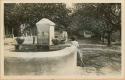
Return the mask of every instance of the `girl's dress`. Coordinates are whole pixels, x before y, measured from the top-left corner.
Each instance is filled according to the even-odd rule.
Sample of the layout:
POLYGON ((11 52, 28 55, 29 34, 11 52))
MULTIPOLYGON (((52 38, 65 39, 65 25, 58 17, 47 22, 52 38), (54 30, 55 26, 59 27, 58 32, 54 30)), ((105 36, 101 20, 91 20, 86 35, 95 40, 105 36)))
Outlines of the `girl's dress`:
POLYGON ((84 64, 82 58, 82 54, 79 49, 78 50, 79 45, 77 41, 71 41, 72 46, 76 47, 77 51, 77 66, 83 66, 84 64))

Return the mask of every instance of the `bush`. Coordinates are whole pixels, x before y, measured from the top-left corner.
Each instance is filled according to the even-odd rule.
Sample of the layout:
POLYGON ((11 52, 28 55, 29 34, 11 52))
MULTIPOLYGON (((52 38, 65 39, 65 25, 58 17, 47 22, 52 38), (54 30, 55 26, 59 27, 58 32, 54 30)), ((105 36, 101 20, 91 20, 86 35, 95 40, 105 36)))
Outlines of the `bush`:
POLYGON ((18 37, 19 38, 16 38, 17 43, 20 45, 24 42, 24 39, 22 39, 18 37))
POLYGON ((52 41, 54 45, 58 45, 59 44, 59 40, 57 39, 52 39, 52 41))

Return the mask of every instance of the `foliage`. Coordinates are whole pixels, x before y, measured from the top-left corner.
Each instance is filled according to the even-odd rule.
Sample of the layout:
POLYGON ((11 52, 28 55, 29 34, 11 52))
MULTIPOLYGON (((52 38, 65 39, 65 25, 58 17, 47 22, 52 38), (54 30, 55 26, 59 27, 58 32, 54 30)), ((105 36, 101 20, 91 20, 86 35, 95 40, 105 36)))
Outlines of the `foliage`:
MULTIPOLYGON (((12 3, 8 4, 9 3, 5 4, 5 22, 8 22, 4 24, 7 26, 11 26, 11 27, 13 26, 14 27, 15 35, 18 36, 19 36, 20 32, 19 29, 21 24, 30 24, 30 27, 27 28, 32 28, 32 30, 35 30, 35 27, 34 29, 36 22, 37 22, 41 19, 43 18, 47 18, 51 20, 57 24, 58 25, 63 25, 65 29, 68 25, 68 16, 69 10, 67 9, 65 4, 59 3, 54 3, 56 4, 50 3, 42 4, 38 3, 34 4, 33 3, 29 3, 23 4, 24 3, 16 4, 10 4, 12 3), (11 6, 13 7, 10 7, 11 6), (16 32, 17 31, 19 32, 16 32), (16 35, 17 34, 19 35, 16 35)), ((37 31, 33 31, 31 32, 35 32, 37 31)))
POLYGON ((57 39, 52 39, 52 41, 54 45, 58 45, 59 44, 59 40, 57 39))
POLYGON ((19 38, 16 38, 17 43, 20 45, 24 42, 24 39, 17 37, 19 38))
POLYGON ((24 30, 31 30, 32 34, 36 34, 36 22, 43 18, 47 18, 51 20, 56 23, 56 25, 55 29, 58 30, 66 30, 70 36, 71 36, 75 35, 80 37, 84 35, 79 34, 82 33, 84 33, 85 30, 92 32, 93 35, 98 37, 99 39, 107 37, 108 45, 112 45, 111 44, 112 33, 118 31, 118 29, 121 33, 121 4, 119 3, 80 3, 75 3, 73 9, 66 8, 66 4, 60 3, 43 3, 45 4, 39 3, 21 3, 17 4, 13 3, 5 3, 5 14, 4 18, 5 22, 5 28, 7 27, 11 29, 12 27, 14 30, 14 34, 15 36, 19 36, 20 34, 20 26, 21 24, 25 24, 30 25, 24 30))
POLYGON ((108 46, 109 45, 111 45, 111 34, 116 31, 119 30, 121 33, 121 4, 117 3, 116 5, 116 3, 112 4, 108 3, 110 4, 101 4, 103 3, 98 4, 92 3, 94 4, 85 4, 77 3, 79 4, 75 4, 76 9, 75 10, 73 16, 72 14, 73 20, 71 24, 71 27, 69 28, 73 28, 72 29, 77 31, 74 33, 78 33, 78 31, 79 31, 83 32, 87 30, 92 32, 94 34, 92 35, 96 35, 100 38, 103 37, 104 39, 106 33, 107 35, 108 46))

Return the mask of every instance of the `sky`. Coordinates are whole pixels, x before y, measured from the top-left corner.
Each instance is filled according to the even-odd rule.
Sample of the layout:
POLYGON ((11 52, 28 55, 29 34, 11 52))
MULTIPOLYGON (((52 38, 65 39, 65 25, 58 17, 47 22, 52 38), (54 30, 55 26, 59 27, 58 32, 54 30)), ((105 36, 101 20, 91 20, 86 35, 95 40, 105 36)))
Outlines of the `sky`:
POLYGON ((67 2, 66 5, 67 8, 73 8, 73 3, 69 2, 67 2))

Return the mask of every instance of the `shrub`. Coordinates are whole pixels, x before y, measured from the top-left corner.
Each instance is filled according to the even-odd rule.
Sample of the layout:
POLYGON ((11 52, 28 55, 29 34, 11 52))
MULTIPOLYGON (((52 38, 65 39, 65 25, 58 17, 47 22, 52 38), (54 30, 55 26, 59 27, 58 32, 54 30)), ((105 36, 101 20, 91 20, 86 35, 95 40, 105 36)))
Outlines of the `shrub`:
POLYGON ((54 45, 58 45, 59 44, 59 40, 57 39, 52 39, 52 41, 54 45))
POLYGON ((16 38, 17 43, 20 45, 24 42, 24 39, 22 39, 18 37, 19 38, 16 38))

